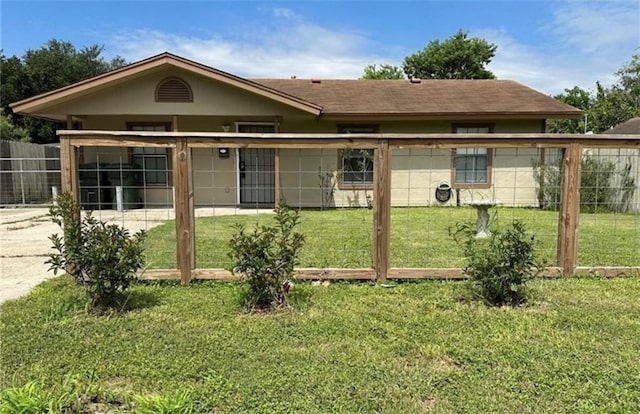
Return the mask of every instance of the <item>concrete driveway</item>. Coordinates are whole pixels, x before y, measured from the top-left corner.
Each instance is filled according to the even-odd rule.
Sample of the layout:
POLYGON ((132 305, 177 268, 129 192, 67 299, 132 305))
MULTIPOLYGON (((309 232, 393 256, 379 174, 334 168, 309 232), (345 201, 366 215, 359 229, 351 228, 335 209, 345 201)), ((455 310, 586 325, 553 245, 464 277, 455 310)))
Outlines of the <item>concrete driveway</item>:
MULTIPOLYGON (((48 208, 0 208, 0 303, 26 295, 34 286, 49 278, 54 277, 53 272, 48 271, 49 266, 43 263, 48 259, 48 255, 53 252, 49 236, 60 231, 59 227, 50 221, 48 214, 48 208)), ((147 230, 175 217, 173 209, 141 209, 121 212, 107 210, 94 212, 94 216, 100 220, 120 225, 133 232, 143 229, 147 230)), ((195 217, 245 214, 271 213, 273 210, 258 210, 215 207, 217 208, 195 208, 195 217)))
POLYGON ((47 271, 48 265, 43 264, 51 251, 51 243, 48 237, 52 234, 57 232, 59 228, 48 219, 48 208, 20 208, 16 209, 0 209, 0 302, 19 297, 27 293, 36 285, 48 278, 53 277, 53 273, 47 271))

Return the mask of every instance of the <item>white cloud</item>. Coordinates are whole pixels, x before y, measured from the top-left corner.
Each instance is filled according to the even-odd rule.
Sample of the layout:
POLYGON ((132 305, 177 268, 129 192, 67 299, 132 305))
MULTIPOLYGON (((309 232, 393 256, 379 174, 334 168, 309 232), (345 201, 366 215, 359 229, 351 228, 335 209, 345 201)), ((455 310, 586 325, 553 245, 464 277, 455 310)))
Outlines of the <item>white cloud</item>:
POLYGON ((553 12, 553 26, 545 28, 556 35, 569 47, 577 49, 581 53, 589 55, 594 54, 605 56, 616 56, 622 48, 627 50, 637 48, 640 44, 640 4, 637 0, 633 1, 613 1, 609 0, 598 2, 593 1, 585 2, 571 1, 560 6, 553 12))
POLYGON ((546 37, 545 41, 533 46, 520 42, 503 29, 487 29, 478 31, 472 35, 483 37, 498 45, 497 55, 489 67, 498 77, 516 80, 545 93, 556 94, 577 85, 584 89, 593 90, 597 80, 607 87, 616 81, 615 72, 637 52, 640 45, 640 2, 564 2, 553 13, 553 20, 540 29, 546 37))
MULTIPOLYGON (((400 65, 403 56, 398 56, 405 49, 397 45, 384 44, 384 39, 376 39, 351 27, 344 29, 316 23, 287 8, 260 9, 264 19, 234 22, 233 30, 209 35, 190 36, 147 29, 116 33, 108 42, 109 49, 133 62, 161 52, 168 51, 244 77, 285 77, 357 78, 361 76, 366 65, 376 63, 400 65)), ((586 89, 593 89, 597 80, 607 86, 615 82, 614 72, 630 59, 640 45, 640 1, 566 1, 559 3, 541 2, 543 6, 552 8, 551 20, 541 25, 533 37, 542 39, 532 45, 530 39, 518 39, 506 29, 494 26, 470 32, 472 36, 482 37, 498 45, 497 55, 488 67, 500 78, 513 79, 548 94, 555 94, 577 85, 586 89)))
POLYGON ((110 48, 130 61, 135 61, 166 51, 245 77, 288 77, 294 75, 301 77, 346 78, 356 78, 362 75, 365 66, 380 59, 372 53, 367 53, 369 40, 361 34, 349 31, 339 31, 310 22, 288 9, 279 8, 271 11, 269 18, 260 24, 248 23, 237 31, 243 33, 241 38, 232 35, 226 36, 197 37, 166 33, 155 30, 142 29, 131 32, 122 32, 114 35, 109 42, 110 48))

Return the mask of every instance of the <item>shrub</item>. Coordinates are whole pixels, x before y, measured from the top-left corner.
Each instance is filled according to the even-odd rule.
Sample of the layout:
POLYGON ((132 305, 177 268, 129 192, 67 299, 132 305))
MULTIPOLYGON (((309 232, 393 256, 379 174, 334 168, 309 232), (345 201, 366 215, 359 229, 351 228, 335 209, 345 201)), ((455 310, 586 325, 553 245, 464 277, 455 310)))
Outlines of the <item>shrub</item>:
POLYGON ((228 255, 232 260, 230 271, 239 275, 248 282, 248 292, 246 300, 249 309, 269 309, 288 306, 288 295, 294 273, 294 268, 299 262, 299 254, 304 242, 304 236, 294 231, 295 227, 299 224, 299 213, 280 203, 275 210, 275 225, 255 225, 253 231, 247 231, 244 224, 234 224, 234 233, 229 243, 230 250, 228 255))
MULTIPOLYGON (((631 175, 631 164, 627 162, 618 170, 616 163, 606 159, 600 159, 596 156, 588 155, 582 158, 581 164, 580 206, 582 212, 627 211, 635 191, 635 181, 631 175)), ((560 204, 562 173, 562 162, 560 158, 557 162, 545 165, 534 161, 534 177, 538 185, 538 197, 542 208, 558 210, 560 204)))
POLYGON ((130 237, 129 231, 115 224, 108 224, 94 218, 89 211, 81 221, 76 214, 79 210, 77 203, 67 193, 57 198, 57 206, 51 207, 50 212, 53 221, 63 228, 64 239, 56 234, 49 237, 58 253, 50 254, 50 259, 46 261, 55 274, 62 269, 67 269, 78 283, 84 287, 94 308, 107 308, 118 304, 119 293, 125 291, 136 278, 136 273, 144 265, 143 244, 145 234, 143 230, 130 237))
MULTIPOLYGON (((58 225, 63 230, 63 238, 53 235, 49 237, 54 246, 63 257, 59 258, 64 260, 64 265, 68 275, 76 278, 79 273, 77 270, 78 266, 75 261, 79 258, 83 246, 82 229, 80 218, 80 208, 78 204, 69 193, 63 193, 55 199, 53 204, 48 211, 52 221, 58 225)), ((45 263, 51 263, 53 268, 52 258, 45 263)))
POLYGON ((616 163, 606 160, 600 160, 593 156, 587 156, 582 159, 581 166, 582 171, 581 174, 580 197, 581 211, 586 212, 612 211, 617 201, 619 190, 613 186, 612 180, 616 174, 616 163))
POLYGON ((464 269, 465 273, 470 276, 471 293, 489 305, 518 305, 526 302, 527 297, 526 282, 541 273, 542 267, 535 255, 534 246, 534 235, 528 235, 523 224, 517 220, 512 222, 512 227, 503 231, 496 230, 487 239, 477 239, 475 224, 458 224, 452 235, 461 246, 467 263, 464 269))

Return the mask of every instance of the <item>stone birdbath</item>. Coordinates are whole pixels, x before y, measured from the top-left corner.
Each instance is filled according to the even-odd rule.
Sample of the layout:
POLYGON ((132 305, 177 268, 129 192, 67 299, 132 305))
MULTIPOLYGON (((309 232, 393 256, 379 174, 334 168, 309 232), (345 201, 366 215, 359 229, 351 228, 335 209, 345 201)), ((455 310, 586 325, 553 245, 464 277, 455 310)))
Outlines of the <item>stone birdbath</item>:
POLYGON ((496 206, 500 204, 500 202, 496 200, 481 200, 477 201, 472 201, 465 204, 469 205, 477 210, 477 233, 475 237, 479 239, 486 238, 490 236, 489 226, 489 222, 490 218, 489 209, 496 206))

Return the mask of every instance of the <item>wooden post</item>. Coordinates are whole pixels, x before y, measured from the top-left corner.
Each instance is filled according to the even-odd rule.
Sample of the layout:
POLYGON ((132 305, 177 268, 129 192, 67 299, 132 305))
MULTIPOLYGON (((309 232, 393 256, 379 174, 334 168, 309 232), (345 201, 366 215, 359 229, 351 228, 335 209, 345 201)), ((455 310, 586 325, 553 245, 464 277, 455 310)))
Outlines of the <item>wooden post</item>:
POLYGON ((374 151, 374 203, 373 207, 374 221, 374 232, 373 236, 374 252, 374 266, 376 274, 377 281, 385 281, 387 277, 387 273, 390 266, 390 249, 391 205, 390 199, 391 193, 391 153, 388 140, 380 140, 378 146, 374 151))
MULTIPOLYGON (((281 195, 280 172, 280 149, 276 148, 274 151, 274 190, 275 206, 277 207, 281 200, 281 195)), ((274 133, 280 133, 280 127, 281 117, 277 117, 274 121, 274 133)))
MULTIPOLYGON (((196 269, 195 246, 195 224, 194 205, 193 182, 193 177, 191 163, 191 152, 189 148, 188 152, 189 164, 190 165, 188 175, 189 182, 188 185, 189 202, 190 222, 190 242, 192 254, 191 255, 191 269, 196 269)), ((171 127, 173 132, 179 132, 179 119, 178 115, 173 115, 172 120, 171 127)), ((174 182, 174 186, 176 185, 174 182)))
POLYGON ((280 149, 276 147, 275 151, 274 160, 274 183, 275 189, 274 187, 275 199, 275 206, 278 206, 281 200, 280 172, 280 149))
MULTIPOLYGON (((70 140, 68 136, 60 136, 60 152, 61 174, 61 191, 70 193, 73 198, 76 202, 79 202, 79 191, 78 168, 78 152, 76 147, 71 145, 70 140)), ((67 129, 72 129, 72 118, 69 114, 67 117, 67 129)))
POLYGON ((558 266, 562 268, 565 275, 574 275, 577 265, 578 227, 580 208, 580 193, 579 195, 581 172, 582 148, 579 143, 572 141, 569 147, 563 150, 563 158, 562 163, 563 167, 562 176, 561 200, 559 221, 558 242, 558 266))
POLYGON ((191 156, 186 137, 181 137, 176 139, 176 146, 173 153, 175 197, 176 234, 177 252, 177 264, 181 280, 183 284, 189 284, 191 277, 191 270, 193 263, 193 241, 192 237, 193 231, 193 211, 191 208, 191 200, 190 177, 192 168, 191 161, 191 156))

